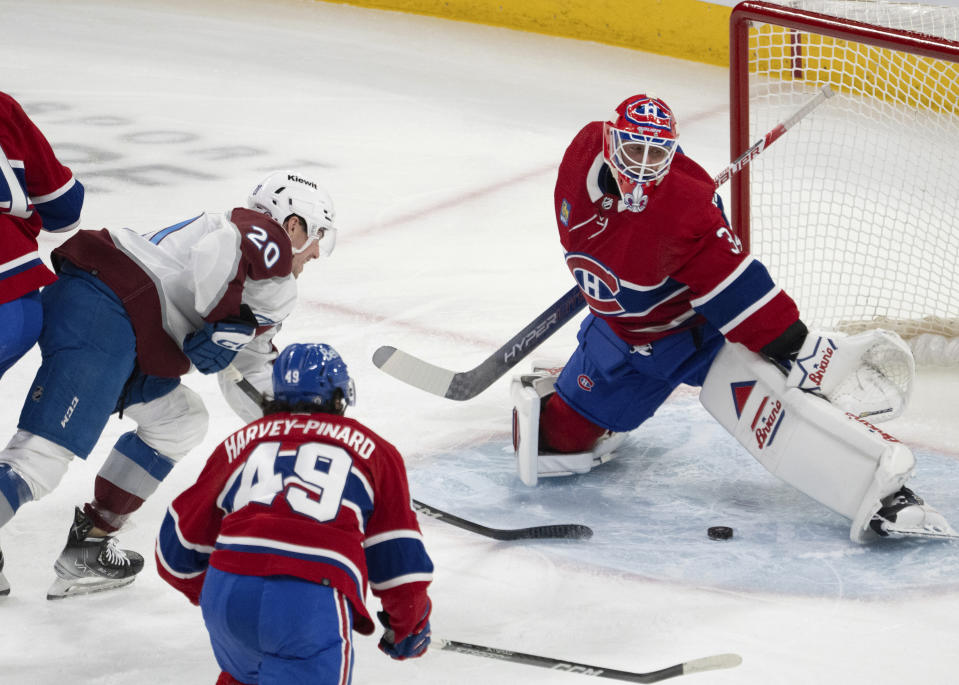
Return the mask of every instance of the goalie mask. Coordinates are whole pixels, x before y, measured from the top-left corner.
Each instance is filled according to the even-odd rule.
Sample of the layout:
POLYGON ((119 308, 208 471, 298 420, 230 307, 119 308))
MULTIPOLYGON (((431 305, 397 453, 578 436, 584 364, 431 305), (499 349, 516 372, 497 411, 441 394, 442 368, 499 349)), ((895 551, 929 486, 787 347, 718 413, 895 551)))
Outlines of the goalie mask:
POLYGON ((286 347, 274 362, 273 369, 274 400, 291 405, 305 404, 324 405, 336 408, 341 414, 345 407, 355 405, 355 390, 354 383, 342 358, 331 346, 320 343, 295 343, 286 347))
POLYGON ((631 211, 639 212, 645 208, 647 201, 646 196, 668 173, 677 146, 678 132, 676 122, 671 110, 662 100, 644 95, 636 95, 626 100, 617 107, 615 120, 604 123, 604 157, 615 177, 625 205, 631 211))
POLYGON ((317 241, 320 253, 327 257, 332 253, 336 240, 336 229, 333 225, 335 214, 333 203, 328 193, 316 182, 293 171, 274 171, 257 185, 249 196, 247 203, 249 208, 265 213, 282 226, 291 215, 296 215, 301 218, 305 225, 308 237, 302 248, 294 249, 294 253, 299 253, 306 249, 313 241, 317 241))

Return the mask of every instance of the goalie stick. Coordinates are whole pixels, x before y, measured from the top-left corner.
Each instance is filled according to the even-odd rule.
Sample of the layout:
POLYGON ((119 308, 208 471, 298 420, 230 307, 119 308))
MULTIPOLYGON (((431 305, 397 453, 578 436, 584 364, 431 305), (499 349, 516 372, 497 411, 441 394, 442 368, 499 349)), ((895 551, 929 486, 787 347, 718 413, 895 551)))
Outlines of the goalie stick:
POLYGON ((694 659, 651 672, 632 672, 605 668, 519 652, 448 640, 434 638, 432 643, 445 650, 536 666, 554 670, 581 674, 637 683, 652 683, 683 675, 706 671, 737 667, 742 661, 742 657, 737 654, 729 653, 694 659))
POLYGON ((504 541, 559 538, 564 539, 589 539, 593 534, 592 528, 579 524, 554 524, 514 529, 502 529, 489 527, 469 521, 413 499, 413 507, 417 512, 446 523, 477 534, 497 540, 504 541))
MULTIPOLYGON (((425 515, 471 532, 494 539, 503 541, 558 538, 563 539, 589 539, 593 534, 592 528, 579 524, 554 524, 514 529, 502 529, 489 527, 464 519, 413 499, 412 503, 415 510, 425 515)), ((261 393, 231 364, 224 369, 227 378, 233 382, 252 400, 259 406, 263 407, 264 399, 261 393)))
MULTIPOLYGON (((403 382, 433 394, 459 401, 471 399, 489 387, 575 316, 586 304, 578 286, 575 286, 475 368, 462 372, 456 372, 432 364, 392 346, 381 346, 373 353, 372 362, 381 370, 403 382)), ((776 126, 718 174, 714 179, 717 189, 747 165, 787 131, 835 93, 825 84, 817 95, 788 118, 776 126)))

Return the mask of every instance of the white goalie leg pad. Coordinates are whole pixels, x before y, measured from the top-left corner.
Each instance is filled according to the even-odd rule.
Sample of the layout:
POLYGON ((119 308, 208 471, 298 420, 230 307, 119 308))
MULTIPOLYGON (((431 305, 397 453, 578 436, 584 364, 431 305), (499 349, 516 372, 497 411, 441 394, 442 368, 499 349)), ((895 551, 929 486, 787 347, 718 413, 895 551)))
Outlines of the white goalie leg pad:
POLYGON ((599 439, 592 449, 584 452, 568 453, 543 452, 539 450, 539 433, 540 415, 543 399, 553 394, 557 374, 549 371, 542 371, 537 373, 513 377, 511 385, 511 396, 513 403, 513 443, 520 480, 527 486, 536 486, 539 477, 553 477, 587 473, 593 468, 614 458, 614 450, 622 444, 628 433, 608 433, 599 439))
POLYGON ((34 500, 38 500, 52 491, 61 481, 75 455, 69 450, 47 439, 19 428, 6 447, 0 454, 0 462, 7 464, 29 485, 34 500))
POLYGON ((540 374, 533 376, 514 376, 511 382, 510 392, 513 404, 512 427, 513 444, 519 478, 526 485, 531 487, 536 485, 538 480, 538 446, 541 400, 553 391, 556 378, 540 374), (537 380, 543 395, 539 392, 533 380, 537 380))
POLYGON ((910 450, 896 439, 855 414, 839 409, 820 397, 787 385, 785 377, 774 365, 738 344, 727 343, 713 362, 699 397, 705 408, 771 473, 827 507, 851 520, 850 538, 857 543, 872 539, 868 523, 881 505, 881 499, 897 491, 912 474, 915 460, 910 450))

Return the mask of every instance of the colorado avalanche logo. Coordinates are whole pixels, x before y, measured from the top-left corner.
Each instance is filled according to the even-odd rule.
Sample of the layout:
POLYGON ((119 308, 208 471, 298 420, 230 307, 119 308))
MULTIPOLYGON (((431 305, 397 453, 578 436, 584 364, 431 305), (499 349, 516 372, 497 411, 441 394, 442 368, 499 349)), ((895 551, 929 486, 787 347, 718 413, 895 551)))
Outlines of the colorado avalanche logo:
POLYGON ((599 313, 609 315, 616 315, 624 313, 624 309, 616 299, 620 291, 620 283, 615 274, 599 262, 586 255, 579 253, 569 253, 566 257, 566 262, 576 281, 579 285, 590 308, 599 313))

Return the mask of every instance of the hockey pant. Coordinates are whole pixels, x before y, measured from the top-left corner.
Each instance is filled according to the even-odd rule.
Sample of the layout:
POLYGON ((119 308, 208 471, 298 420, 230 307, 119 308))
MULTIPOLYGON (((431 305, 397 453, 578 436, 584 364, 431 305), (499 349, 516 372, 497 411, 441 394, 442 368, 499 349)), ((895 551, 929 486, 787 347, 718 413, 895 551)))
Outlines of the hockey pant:
POLYGON ((204 438, 208 416, 198 396, 179 384, 179 379, 165 379, 135 374, 136 338, 122 303, 98 278, 70 267, 61 273, 59 280, 41 291, 46 324, 39 339, 43 360, 22 409, 17 433, 0 455, 0 526, 7 522, 23 503, 40 498, 56 488, 74 455, 85 459, 95 446, 111 414, 120 408, 141 425, 136 432, 120 438, 98 477, 96 497, 103 507, 103 515, 88 505, 97 525, 111 531, 150 494, 176 461, 204 438))
POLYGON ((265 685, 347 685, 351 682, 354 652, 352 642, 352 609, 343 594, 331 587, 289 576, 247 576, 228 573, 209 566, 201 595, 201 608, 216 659, 221 669, 241 683, 265 685))
POLYGON ((681 384, 700 386, 705 378, 711 363, 723 343, 723 336, 707 323, 694 329, 681 331, 641 347, 632 347, 616 335, 605 321, 590 314, 584 320, 578 334, 578 346, 564 367, 556 383, 556 391, 572 409, 598 426, 613 432, 627 432, 635 429, 654 414, 675 388, 681 384))
POLYGON ((766 469, 790 485, 834 511, 851 520, 850 537, 854 542, 866 542, 875 537, 869 526, 872 516, 881 506, 881 499, 897 491, 912 474, 915 460, 910 450, 898 440, 851 412, 845 412, 820 397, 786 385, 786 378, 774 365, 738 344, 727 343, 716 357, 700 393, 701 403, 766 469))

